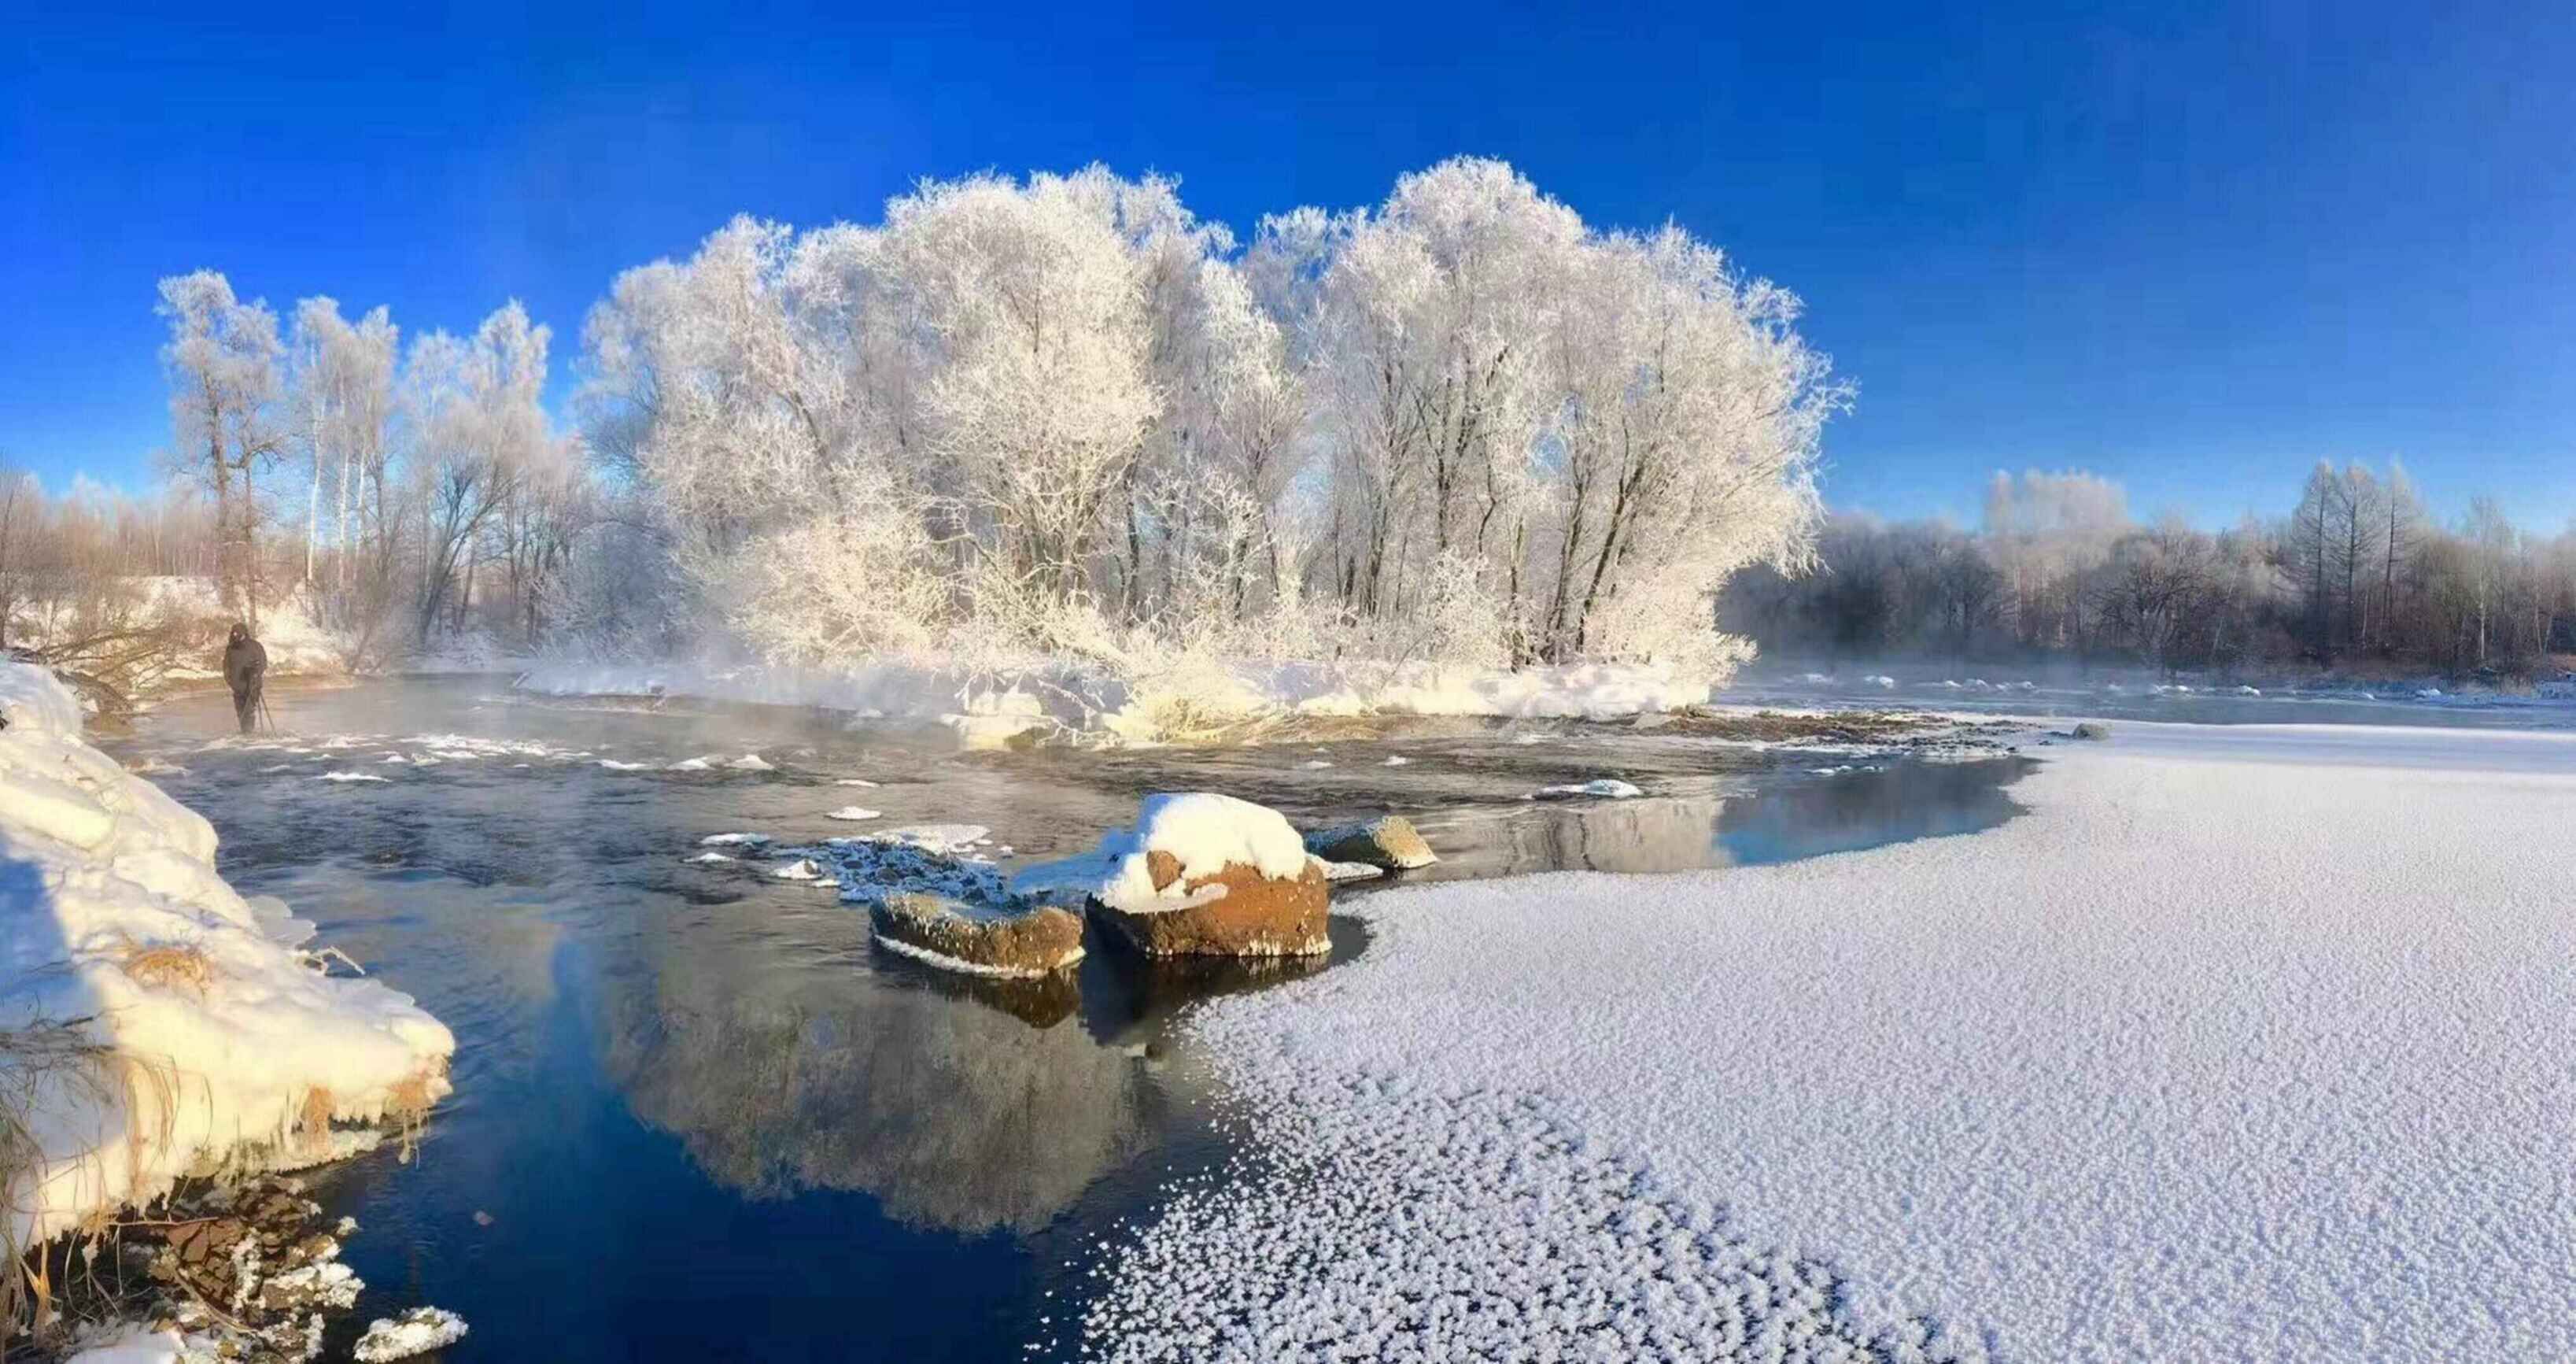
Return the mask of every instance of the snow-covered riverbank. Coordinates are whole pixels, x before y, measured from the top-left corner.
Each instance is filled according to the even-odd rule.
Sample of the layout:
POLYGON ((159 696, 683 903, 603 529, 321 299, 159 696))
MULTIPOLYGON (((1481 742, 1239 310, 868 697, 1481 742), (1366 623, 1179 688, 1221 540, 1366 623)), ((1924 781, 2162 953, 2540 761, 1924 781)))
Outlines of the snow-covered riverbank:
POLYGON ((1194 1025, 1271 1157, 1250 1190, 1180 1198, 1112 1258, 1085 1328, 1115 1358, 1272 1358, 1326 1346, 1503 1356, 1545 1339, 1572 1357, 1716 1357, 1767 1334, 1793 1358, 1852 1358, 1853 1342, 2011 1360, 2576 1358, 2576 1220, 2569 1217, 2564 1153, 2576 1132, 2576 932, 2564 910, 2576 872, 2576 736, 2443 730, 2121 725, 2110 745, 2070 746, 2015 791, 2034 811, 1996 830, 1780 866, 1655 878, 1571 874, 1387 892, 1358 907, 1376 936, 1367 957, 1311 982, 1210 1003, 1194 1025), (1810 1266, 1766 1255, 1778 1247, 1844 1276, 1838 1299, 1810 1266))
POLYGON ((78 704, 48 673, 21 664, 0 669, 0 971, 0 1102, 7 1103, 6 1240, 14 1248, 44 1242, 95 1217, 154 1200, 190 1171, 295 1167, 346 1154, 371 1136, 353 1126, 417 1117, 449 1092, 450 1031, 397 990, 376 980, 333 974, 304 945, 313 929, 273 900, 244 900, 214 870, 215 834, 206 821, 84 742, 78 704))
POLYGON ((830 670, 697 660, 656 662, 549 661, 533 665, 517 679, 522 690, 549 696, 672 696, 841 710, 866 718, 914 719, 947 723, 970 742, 1002 740, 1029 730, 1087 731, 1140 742, 1172 738, 1173 713, 1185 710, 1191 719, 1392 715, 1605 719, 1679 709, 1707 701, 1710 683, 1660 666, 1597 664, 1518 669, 1351 663, 1243 662, 1139 686, 1087 672, 1071 662, 1026 669, 1016 680, 890 661, 830 670))

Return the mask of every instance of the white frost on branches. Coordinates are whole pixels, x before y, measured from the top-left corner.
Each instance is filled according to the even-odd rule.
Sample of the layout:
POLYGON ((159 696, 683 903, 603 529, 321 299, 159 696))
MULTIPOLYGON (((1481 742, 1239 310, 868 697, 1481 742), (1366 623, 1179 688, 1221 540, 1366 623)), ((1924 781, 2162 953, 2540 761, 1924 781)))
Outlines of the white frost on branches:
POLYGON ((1301 659, 1512 667, 1585 661, 1654 662, 1717 677, 1748 649, 1713 629, 1713 593, 1741 566, 1804 567, 1819 520, 1813 473, 1823 424, 1851 395, 1794 331, 1798 301, 1681 231, 1600 233, 1501 162, 1461 159, 1403 178, 1383 206, 1335 214, 1308 208, 1264 220, 1248 250, 1186 209, 1169 179, 1124 180, 1103 170, 927 183, 889 204, 880 223, 807 230, 737 218, 686 259, 627 271, 588 321, 585 408, 590 446, 640 497, 697 609, 719 621, 700 634, 800 667, 898 656, 997 672, 1052 658, 1094 666, 1144 692, 1186 692, 1231 660, 1301 659))

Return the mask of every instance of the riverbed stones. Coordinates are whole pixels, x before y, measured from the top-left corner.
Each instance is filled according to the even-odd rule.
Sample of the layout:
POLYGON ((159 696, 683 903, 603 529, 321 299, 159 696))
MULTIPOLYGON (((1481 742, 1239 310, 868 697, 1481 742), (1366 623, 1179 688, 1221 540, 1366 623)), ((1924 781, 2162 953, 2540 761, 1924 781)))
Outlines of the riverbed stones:
POLYGON ((1169 905, 1127 911, 1092 898, 1090 912, 1149 957, 1215 956, 1266 957, 1319 955, 1331 950, 1326 928, 1329 905, 1329 885, 1323 868, 1310 858, 1296 877, 1267 877, 1258 867, 1229 861, 1217 871, 1184 879, 1179 858, 1159 848, 1146 853, 1147 872, 1158 894, 1178 887, 1181 896, 1169 905))
POLYGON ((873 933, 893 949, 945 968, 996 976, 1036 978, 1069 966, 1083 956, 1083 918, 1060 905, 1025 900, 998 906, 917 890, 894 890, 883 895, 869 905, 873 933))
POLYGON ((1409 820, 1401 816, 1390 814, 1371 820, 1314 831, 1304 837, 1307 851, 1329 862, 1364 864, 1391 871, 1416 869, 1436 863, 1438 857, 1409 820))

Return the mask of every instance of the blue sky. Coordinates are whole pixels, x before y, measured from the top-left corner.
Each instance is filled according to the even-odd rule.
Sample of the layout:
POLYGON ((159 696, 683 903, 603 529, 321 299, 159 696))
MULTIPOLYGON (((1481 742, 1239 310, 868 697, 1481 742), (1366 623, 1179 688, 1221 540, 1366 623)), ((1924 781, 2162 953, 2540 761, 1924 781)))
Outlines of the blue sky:
POLYGON ((1507 17, 1481 6, 1235 12, 1008 5, 946 20, 742 5, 696 11, 262 6, 245 18, 9 4, 0 96, 0 452, 60 487, 76 473, 139 487, 168 436, 152 302, 158 276, 210 265, 282 309, 306 293, 390 308, 407 331, 466 328, 513 295, 556 330, 559 376, 576 354, 581 317, 619 269, 680 252, 738 210, 803 224, 868 218, 918 176, 1084 165, 1177 174, 1194 209, 1238 225, 1291 205, 1375 202, 1398 174, 1459 152, 1504 156, 1597 225, 1648 226, 1672 217, 1808 299, 1807 334, 1861 384, 1860 409, 1828 433, 1829 498, 1886 514, 1975 513, 1980 479, 1995 467, 2089 468, 2126 481, 2141 512, 2171 506, 2208 522, 2285 507, 2314 458, 2404 459, 2446 513, 2489 490, 2537 529, 2576 514, 2576 42, 2562 6, 2261 5, 1600 7, 1507 17))

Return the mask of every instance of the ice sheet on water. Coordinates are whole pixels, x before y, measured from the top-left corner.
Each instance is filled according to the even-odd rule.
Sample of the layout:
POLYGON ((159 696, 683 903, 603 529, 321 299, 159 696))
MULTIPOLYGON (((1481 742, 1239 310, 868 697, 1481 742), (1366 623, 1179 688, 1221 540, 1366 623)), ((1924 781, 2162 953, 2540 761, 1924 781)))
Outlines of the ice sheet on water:
POLYGON ((882 814, 880 810, 854 805, 850 805, 837 808, 827 813, 826 817, 834 820, 845 821, 864 821, 880 818, 882 814))
POLYGON ((314 779, 340 783, 382 783, 389 780, 381 775, 344 770, 336 770, 320 774, 314 779))
POLYGON ((1274 1164, 1238 1172, 1238 1187, 1182 1191, 1140 1232, 1103 1248, 1110 1285, 1085 1318, 1105 1356, 1533 1355, 1546 1348, 1611 1357, 1808 1358, 1818 1339, 1903 1336, 1917 1312, 1947 1323, 1965 1352, 1988 1330, 1999 1360, 2312 1358, 2318 1341, 2371 1340, 2373 1358, 2576 1359, 2576 1280, 2533 1268, 2576 1261, 2576 1223, 2563 1215, 2563 1144, 2535 1139, 2576 1111, 2576 1074, 2565 1067, 2576 981, 2564 968, 2566 857, 2530 855, 2576 821, 2576 734, 2281 726, 2129 726, 2117 745, 2060 754, 2024 782, 2031 813, 1990 831, 1775 866, 1650 878, 1581 875, 1389 890, 1350 907, 1390 931, 1363 957, 1313 981, 1210 1001, 1187 1022, 1274 1164), (1727 1332, 1755 1281, 1784 1288, 1760 1301, 1810 1344, 1739 1347, 1727 1332), (1799 1247, 1849 1276, 1840 1289, 1771 1277, 1770 1246, 1799 1247), (2015 868, 2014 894, 1996 895, 1995 868, 2015 868))

